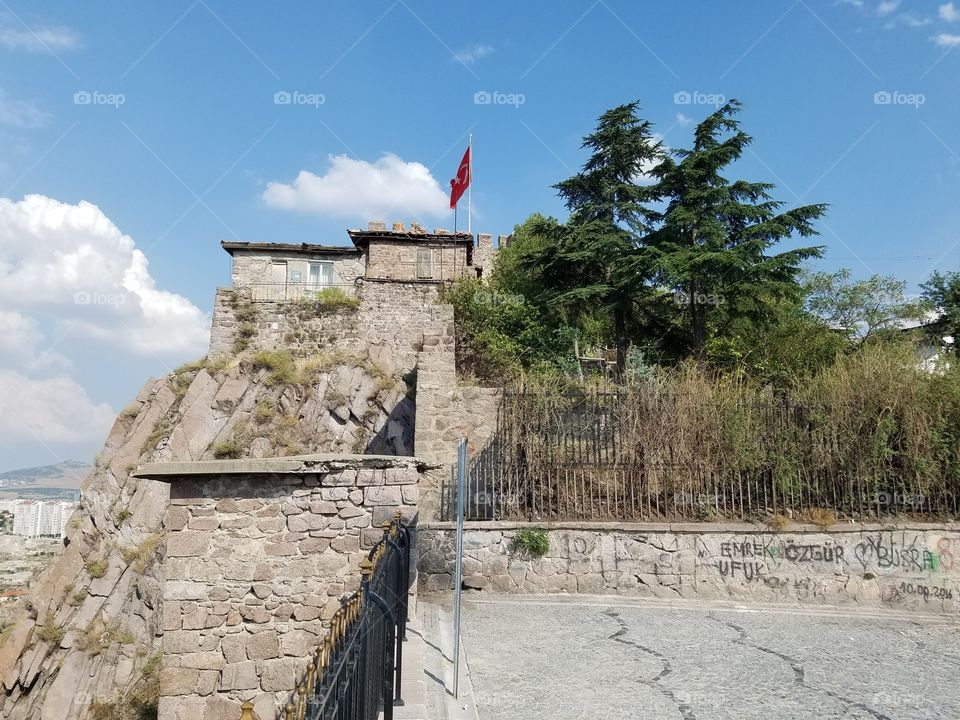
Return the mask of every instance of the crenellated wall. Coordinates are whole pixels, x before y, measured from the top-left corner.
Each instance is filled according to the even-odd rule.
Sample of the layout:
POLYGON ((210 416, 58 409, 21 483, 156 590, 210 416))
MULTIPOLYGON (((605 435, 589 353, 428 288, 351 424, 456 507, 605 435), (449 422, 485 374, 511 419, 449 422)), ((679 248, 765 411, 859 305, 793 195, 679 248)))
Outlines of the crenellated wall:
POLYGON ((382 527, 399 511, 407 522, 414 521, 418 503, 418 479, 425 464, 413 458, 343 455, 275 459, 147 464, 137 475, 170 483, 163 603, 163 667, 160 678, 159 720, 237 720, 242 702, 251 700, 260 719, 274 718, 305 671, 308 656, 325 637, 326 623, 339 606, 341 598, 359 588, 359 562, 382 535, 382 527))

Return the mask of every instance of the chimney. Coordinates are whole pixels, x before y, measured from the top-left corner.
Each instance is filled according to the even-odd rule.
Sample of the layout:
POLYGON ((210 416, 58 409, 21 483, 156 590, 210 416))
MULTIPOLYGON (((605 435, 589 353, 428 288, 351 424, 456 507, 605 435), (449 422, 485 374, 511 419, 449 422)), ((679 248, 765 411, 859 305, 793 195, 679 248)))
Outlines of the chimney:
POLYGON ((417 234, 425 234, 426 230, 420 223, 416 221, 411 221, 411 232, 417 234))
POLYGON ((404 233, 404 222, 393 222, 392 227, 392 232, 397 233, 404 233))
POLYGON ((384 221, 380 220, 373 220, 368 223, 368 231, 373 232, 381 232, 386 231, 386 226, 384 221))
POLYGON ((449 235, 449 230, 446 228, 435 228, 434 233, 436 235, 449 235))

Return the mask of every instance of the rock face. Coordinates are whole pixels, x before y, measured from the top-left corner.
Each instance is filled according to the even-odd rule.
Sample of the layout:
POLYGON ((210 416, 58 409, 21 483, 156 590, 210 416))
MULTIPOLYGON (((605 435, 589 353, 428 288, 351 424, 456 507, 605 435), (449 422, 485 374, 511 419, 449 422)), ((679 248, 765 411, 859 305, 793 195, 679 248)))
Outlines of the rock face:
POLYGON ((150 461, 185 461, 239 456, 264 457, 326 452, 412 453, 413 407, 406 386, 378 368, 366 355, 352 360, 341 358, 333 368, 312 367, 292 377, 266 368, 256 369, 250 359, 198 363, 158 380, 151 380, 117 418, 94 468, 83 483, 81 506, 70 521, 64 550, 34 584, 17 623, 5 631, 0 649, 0 718, 23 720, 125 717, 155 704, 158 691, 164 558, 167 552, 163 522, 169 500, 167 484, 129 477, 138 465, 150 461))

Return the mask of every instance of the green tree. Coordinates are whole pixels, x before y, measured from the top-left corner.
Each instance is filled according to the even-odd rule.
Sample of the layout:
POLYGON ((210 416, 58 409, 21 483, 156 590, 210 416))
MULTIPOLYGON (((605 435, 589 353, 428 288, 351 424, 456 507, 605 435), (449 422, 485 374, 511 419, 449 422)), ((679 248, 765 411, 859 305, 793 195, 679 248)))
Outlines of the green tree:
POLYGON ((658 198, 650 186, 638 182, 646 169, 662 160, 663 152, 652 132, 652 125, 638 117, 638 103, 634 102, 613 108, 600 116, 595 131, 584 138, 583 146, 592 153, 579 173, 555 186, 571 214, 566 224, 545 220, 530 228, 544 241, 537 250, 524 255, 523 268, 539 273, 546 304, 556 309, 573 325, 577 325, 585 312, 603 312, 611 317, 618 372, 622 375, 630 342, 629 329, 638 305, 655 298, 657 293, 651 288, 641 266, 630 261, 659 215, 649 205, 658 198))
POLYGON ((820 272, 810 274, 803 280, 807 296, 806 305, 809 311, 822 318, 834 329, 847 335, 850 339, 859 342, 879 336, 888 336, 902 327, 905 321, 921 321, 929 308, 929 304, 923 301, 912 301, 907 296, 907 283, 892 276, 874 275, 866 280, 854 281, 850 270, 845 268, 832 273, 820 272))
POLYGON ((930 325, 931 334, 935 336, 937 343, 944 336, 948 335, 953 337, 953 345, 954 351, 960 358, 960 273, 950 272, 943 274, 939 272, 934 272, 930 279, 921 285, 922 295, 929 308, 936 311, 936 318, 930 325))
POLYGON ((659 284, 672 290, 682 310, 678 331, 678 354, 705 358, 709 340, 718 335, 729 335, 736 323, 745 320, 762 325, 769 316, 771 303, 800 296, 798 277, 803 259, 821 256, 820 247, 803 247, 774 254, 769 251, 778 243, 794 234, 805 237, 817 234, 812 223, 826 212, 826 205, 818 204, 798 207, 780 212, 784 203, 771 199, 772 184, 728 180, 722 173, 743 154, 752 141, 734 118, 741 104, 733 99, 697 125, 692 150, 677 150, 650 173, 659 180, 651 193, 668 201, 658 228, 647 236, 643 253, 633 267, 651 267, 659 284))

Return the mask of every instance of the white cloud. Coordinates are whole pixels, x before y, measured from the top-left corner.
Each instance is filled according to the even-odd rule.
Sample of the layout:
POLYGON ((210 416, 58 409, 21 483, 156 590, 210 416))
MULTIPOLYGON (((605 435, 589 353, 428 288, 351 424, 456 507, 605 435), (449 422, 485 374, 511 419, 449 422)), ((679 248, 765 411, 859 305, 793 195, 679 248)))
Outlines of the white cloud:
POLYGON ((50 117, 48 113, 44 112, 28 101, 12 99, 4 90, 0 88, 0 124, 6 125, 18 128, 32 128, 41 126, 50 117))
POLYGON ((960 20, 960 10, 957 9, 952 1, 939 6, 939 17, 948 22, 955 22, 960 20))
POLYGON ((898 16, 898 20, 904 25, 915 28, 923 27, 932 23, 932 19, 928 17, 922 18, 916 16, 910 13, 905 13, 898 16))
POLYGON ((267 205, 274 208, 363 220, 378 219, 390 220, 399 213, 408 213, 414 216, 445 216, 449 214, 449 195, 432 175, 427 167, 417 161, 406 162, 393 153, 385 153, 375 162, 353 159, 345 155, 329 157, 330 165, 325 174, 318 175, 306 170, 300 171, 292 183, 269 182, 262 196, 267 205))
POLYGON ((109 404, 93 402, 82 387, 67 375, 60 374, 50 378, 37 380, 15 371, 0 368, 0 437, 4 446, 19 442, 68 443, 92 442, 102 439, 112 424, 115 414, 109 404))
POLYGON ((13 18, 8 15, 0 17, 0 47, 11 51, 44 52, 73 49, 79 45, 79 37, 71 29, 64 27, 52 27, 32 29, 22 26, 13 18))
POLYGON ((936 44, 941 47, 955 47, 960 46, 960 35, 947 33, 941 33, 936 36, 933 39, 936 44))
POLYGON ((878 15, 882 17, 892 13, 900 6, 900 0, 885 0, 879 4, 876 11, 878 15))
POLYGON ((686 126, 692 123, 693 119, 686 116, 682 113, 676 113, 676 123, 682 126, 686 126))
POLYGON ((171 355, 179 357, 201 354, 208 341, 209 319, 186 298, 157 288, 149 273, 147 259, 129 236, 122 233, 99 208, 88 202, 68 204, 40 195, 31 195, 18 202, 0 197, 0 303, 25 317, 41 312, 55 316, 61 325, 124 350, 143 355, 171 355))
POLYGON ((493 53, 495 49, 491 46, 482 44, 474 44, 455 53, 453 57, 457 61, 465 65, 472 65, 481 59, 493 53))

